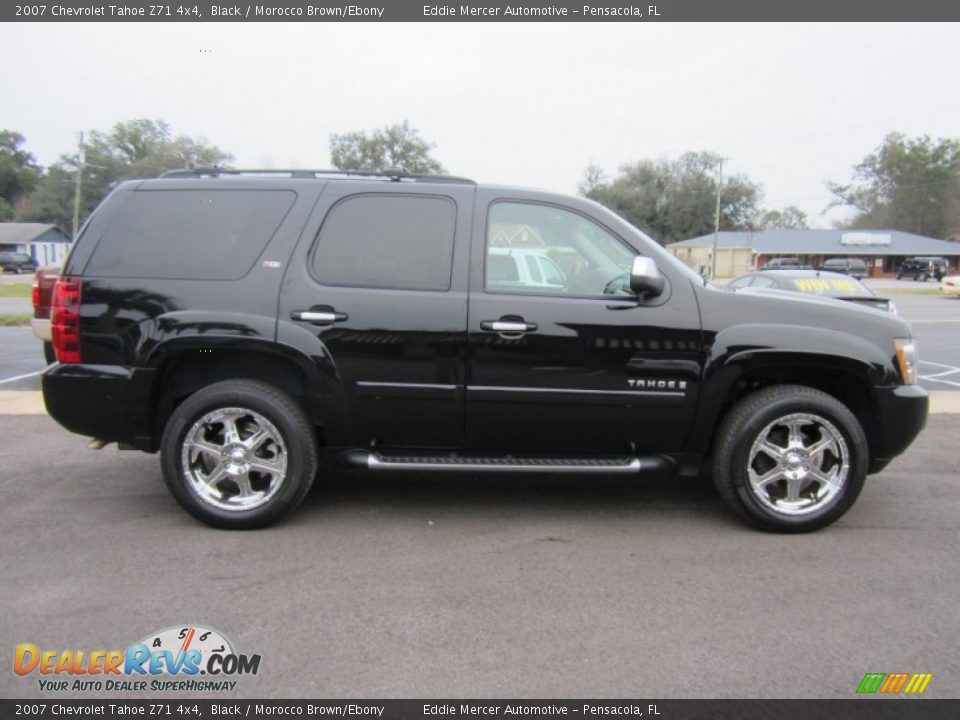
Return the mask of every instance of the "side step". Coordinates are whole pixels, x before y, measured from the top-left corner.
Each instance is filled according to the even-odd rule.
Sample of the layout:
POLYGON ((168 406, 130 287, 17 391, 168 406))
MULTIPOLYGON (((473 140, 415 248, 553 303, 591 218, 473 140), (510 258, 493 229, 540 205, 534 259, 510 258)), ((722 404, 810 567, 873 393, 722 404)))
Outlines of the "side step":
POLYGON ((602 474, 635 474, 662 471, 668 467, 668 463, 664 458, 656 456, 646 457, 627 456, 607 457, 543 457, 512 455, 505 456, 413 453, 398 453, 356 449, 347 451, 340 456, 341 461, 351 467, 382 471, 451 471, 577 473, 602 474))

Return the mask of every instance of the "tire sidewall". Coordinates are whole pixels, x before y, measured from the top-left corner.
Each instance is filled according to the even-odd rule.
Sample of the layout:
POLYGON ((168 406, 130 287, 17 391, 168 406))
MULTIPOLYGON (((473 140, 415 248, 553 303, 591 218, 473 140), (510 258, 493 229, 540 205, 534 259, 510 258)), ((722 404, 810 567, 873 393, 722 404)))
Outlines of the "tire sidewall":
POLYGON ((813 396, 798 396, 780 398, 749 418, 738 429, 739 437, 730 456, 731 475, 736 493, 748 514, 761 522, 762 526, 780 530, 799 532, 816 529, 829 524, 844 514, 857 499, 865 480, 868 461, 868 451, 865 437, 855 416, 837 401, 837 406, 813 396), (761 503, 750 488, 747 464, 751 447, 761 431, 768 425, 779 418, 792 413, 808 413, 817 415, 832 423, 842 435, 847 445, 850 467, 844 486, 839 494, 827 505, 803 516, 789 516, 775 513, 761 503))
POLYGON ((202 391, 187 399, 172 415, 163 434, 161 449, 163 473, 171 492, 180 505, 196 518, 217 527, 243 529, 260 527, 276 520, 302 498, 304 483, 310 484, 316 469, 309 460, 313 455, 305 443, 313 442, 313 437, 304 437, 301 430, 285 409, 252 391, 225 389, 211 392, 202 391), (183 471, 182 450, 184 440, 189 430, 200 417, 214 410, 225 407, 239 407, 252 410, 262 415, 274 425, 286 446, 287 458, 287 473, 280 489, 266 504, 250 510, 228 511, 209 504, 193 492, 183 471))

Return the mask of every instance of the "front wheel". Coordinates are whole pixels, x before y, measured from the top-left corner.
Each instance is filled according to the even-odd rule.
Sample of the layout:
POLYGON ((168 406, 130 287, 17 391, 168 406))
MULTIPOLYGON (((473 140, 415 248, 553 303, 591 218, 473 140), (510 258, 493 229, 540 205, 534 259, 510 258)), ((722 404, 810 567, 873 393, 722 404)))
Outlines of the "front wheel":
POLYGON ((189 397, 175 409, 166 426, 161 443, 161 457, 164 479, 174 497, 187 512, 207 524, 227 529, 252 529, 272 523, 297 506, 309 491, 317 471, 317 453, 315 432, 301 406, 287 394, 264 382, 249 380, 232 380, 213 384, 189 397))
POLYGON ((925 273, 920 273, 917 277, 917 281, 922 282, 926 282, 928 278, 927 274, 925 273))
POLYGON ((749 523, 764 530, 784 532, 806 532, 829 525, 849 510, 861 491, 865 480, 869 453, 866 438, 859 422, 850 410, 835 398, 820 391, 805 386, 783 385, 761 389, 743 399, 725 418, 719 430, 713 468, 715 485, 728 506, 749 523))

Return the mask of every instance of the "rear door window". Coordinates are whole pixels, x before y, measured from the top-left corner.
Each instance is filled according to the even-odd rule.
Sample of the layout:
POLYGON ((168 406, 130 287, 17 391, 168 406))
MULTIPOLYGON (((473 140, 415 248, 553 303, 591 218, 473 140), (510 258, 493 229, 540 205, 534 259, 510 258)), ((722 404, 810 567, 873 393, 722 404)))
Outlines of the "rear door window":
POLYGON ((296 199, 295 192, 282 190, 139 190, 130 193, 105 230, 85 271, 88 276, 226 280, 240 278, 248 272, 275 232, 296 199))
POLYGON ((348 197, 338 202, 330 211, 321 228, 311 262, 311 269, 318 281, 323 285, 436 291, 444 291, 450 289, 456 224, 456 206, 452 199, 440 196, 366 194, 348 197))

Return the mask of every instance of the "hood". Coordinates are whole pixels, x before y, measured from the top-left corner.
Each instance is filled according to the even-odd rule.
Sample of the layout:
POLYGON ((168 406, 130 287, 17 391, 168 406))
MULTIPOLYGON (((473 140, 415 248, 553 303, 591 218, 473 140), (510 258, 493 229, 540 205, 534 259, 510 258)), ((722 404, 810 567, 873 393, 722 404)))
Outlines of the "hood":
POLYGON ((912 337, 913 333, 908 323, 899 316, 862 303, 778 289, 758 288, 731 289, 726 287, 708 286, 701 288, 701 311, 705 317, 713 316, 725 323, 775 324, 783 326, 793 325, 824 328, 854 334, 862 334, 877 338, 912 337))

